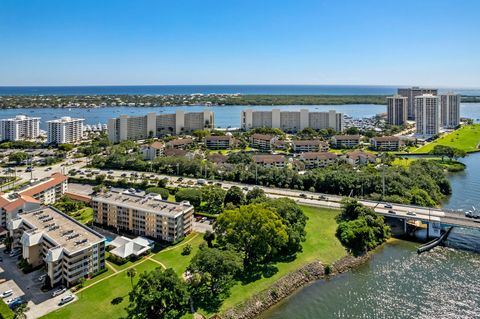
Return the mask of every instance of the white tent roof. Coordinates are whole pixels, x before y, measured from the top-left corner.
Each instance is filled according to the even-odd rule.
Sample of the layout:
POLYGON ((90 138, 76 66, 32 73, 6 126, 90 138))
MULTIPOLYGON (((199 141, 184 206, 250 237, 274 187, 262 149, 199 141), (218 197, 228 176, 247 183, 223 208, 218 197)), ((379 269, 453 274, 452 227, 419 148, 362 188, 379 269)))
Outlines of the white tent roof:
POLYGON ((127 258, 133 255, 137 256, 141 255, 149 250, 151 246, 154 242, 142 237, 138 237, 134 239, 130 239, 122 236, 119 236, 109 244, 116 247, 109 252, 118 257, 123 258, 127 258))

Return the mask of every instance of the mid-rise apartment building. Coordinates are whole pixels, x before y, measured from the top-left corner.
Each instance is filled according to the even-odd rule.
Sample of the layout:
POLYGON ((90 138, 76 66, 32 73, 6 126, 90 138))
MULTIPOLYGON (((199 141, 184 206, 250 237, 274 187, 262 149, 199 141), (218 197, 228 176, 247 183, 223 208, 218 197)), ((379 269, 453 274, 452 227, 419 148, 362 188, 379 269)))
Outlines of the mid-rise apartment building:
POLYGON ((121 115, 121 117, 109 119, 108 124, 108 135, 110 140, 115 143, 125 140, 136 140, 175 134, 190 133, 196 130, 209 129, 214 129, 214 115, 213 111, 193 112, 187 113, 183 111, 179 110, 172 114, 157 114, 153 112, 147 114, 143 116, 135 116, 121 115))
POLYGON ((254 155, 252 158, 255 163, 255 164, 267 167, 276 167, 280 168, 285 166, 287 162, 285 156, 281 155, 254 155))
POLYGON ((84 119, 75 118, 67 117, 63 117, 56 120, 47 121, 47 142, 50 144, 72 144, 81 141, 83 137, 83 129, 84 119))
POLYGON ((381 151, 397 151, 401 149, 404 145, 403 141, 400 137, 396 136, 386 136, 382 137, 375 137, 371 139, 371 146, 374 150, 381 151))
POLYGON ((426 137, 430 137, 439 133, 440 129, 441 114, 440 109, 440 97, 430 94, 425 94, 420 96, 415 97, 416 119, 416 134, 420 136, 426 137))
POLYGON ((225 135, 227 136, 209 136, 205 138, 205 144, 208 149, 212 150, 227 149, 231 147, 233 143, 233 137, 231 136, 225 135))
POLYGON ((457 94, 449 93, 448 94, 440 95, 441 111, 441 126, 445 128, 453 128, 457 127, 460 123, 460 109, 461 95, 457 94))
POLYGON ((337 160, 337 155, 333 153, 327 152, 304 152, 306 153, 301 153, 299 157, 301 161, 305 164, 305 168, 308 169, 323 167, 333 163, 337 160))
POLYGON ((146 160, 152 160, 164 154, 165 145, 161 142, 157 141, 154 142, 146 145, 143 145, 141 150, 142 152, 143 158, 146 160))
POLYGON ((408 98, 400 95, 394 95, 396 96, 387 97, 387 123, 394 125, 402 125, 406 123, 408 118, 408 98))
POLYGON ((118 231, 126 231, 139 236, 145 236, 169 242, 173 242, 187 235, 192 231, 193 221, 193 215, 194 207, 187 201, 179 203, 163 200, 158 196, 154 196, 150 195, 142 196, 125 191, 121 192, 110 191, 110 192, 98 194, 92 197, 92 205, 94 212, 94 222, 101 225, 107 226, 118 231))
POLYGON ((34 139, 38 137, 40 133, 40 117, 28 117, 24 115, 18 115, 14 118, 0 120, 0 140, 16 141, 34 139))
POLYGON ((281 111, 278 109, 273 109, 270 111, 255 111, 251 109, 241 111, 241 127, 245 130, 264 127, 281 129, 286 132, 295 132, 305 129, 303 128, 322 129, 331 128, 339 132, 343 131, 344 126, 343 117, 343 113, 338 113, 333 110, 326 112, 311 112, 307 109, 303 109, 299 111, 281 111))
POLYGON ((251 136, 250 136, 249 140, 252 148, 254 148, 262 150, 269 150, 273 148, 274 143, 278 140, 278 136, 271 135, 267 134, 260 134, 256 133, 251 136))
POLYGON ((416 119, 415 108, 415 98, 424 94, 430 94, 435 95, 439 94, 437 89, 427 88, 414 87, 410 88, 399 88, 397 91, 399 96, 400 95, 408 98, 408 119, 410 120, 414 120, 416 119))
POLYGON ((23 212, 9 222, 8 228, 13 239, 13 247, 22 247, 22 257, 35 268, 45 263, 47 272, 51 285, 63 284, 69 287, 77 283, 80 279, 92 275, 105 268, 105 238, 101 235, 65 214, 52 207, 41 207, 34 210, 23 212))
POLYGON ((11 219, 15 218, 21 212, 31 210, 40 206, 40 204, 48 205, 54 203, 68 191, 68 179, 66 175, 55 173, 50 176, 35 183, 14 192, 6 193, 0 193, 0 226, 5 227, 11 219))
POLYGON ((336 135, 331 138, 332 146, 335 148, 354 148, 358 146, 359 146, 361 137, 358 135, 336 135))
POLYGON ((297 153, 308 152, 324 152, 328 151, 329 147, 329 145, 327 142, 318 140, 296 140, 292 141, 292 147, 293 151, 297 153))

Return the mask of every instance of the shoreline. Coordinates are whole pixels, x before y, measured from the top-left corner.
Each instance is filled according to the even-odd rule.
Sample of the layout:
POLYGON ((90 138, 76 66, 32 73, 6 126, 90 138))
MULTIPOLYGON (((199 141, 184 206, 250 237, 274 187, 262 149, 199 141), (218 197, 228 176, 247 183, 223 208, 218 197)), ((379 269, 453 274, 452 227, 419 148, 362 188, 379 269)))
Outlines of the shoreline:
POLYGON ((241 303, 226 310, 220 314, 216 314, 210 317, 214 319, 255 319, 259 315, 287 298, 303 287, 318 280, 328 280, 338 275, 349 271, 367 262, 377 249, 383 246, 383 244, 372 251, 367 253, 363 256, 355 257, 351 255, 347 255, 338 260, 331 265, 324 265, 321 261, 316 261, 309 263, 279 279, 270 287, 253 296, 241 303))

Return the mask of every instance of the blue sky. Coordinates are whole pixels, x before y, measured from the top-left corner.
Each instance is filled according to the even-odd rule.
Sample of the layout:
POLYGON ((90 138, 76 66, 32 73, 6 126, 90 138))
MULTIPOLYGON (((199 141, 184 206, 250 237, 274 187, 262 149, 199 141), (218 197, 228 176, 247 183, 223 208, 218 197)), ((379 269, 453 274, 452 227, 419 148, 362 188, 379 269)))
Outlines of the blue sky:
POLYGON ((148 1, 142 0, 84 0, 78 1, 0 0, 0 85, 123 85, 146 84, 357 84, 386 85, 430 85, 456 87, 480 87, 480 1, 456 0, 402 0, 395 1, 377 0, 286 1, 280 0, 167 0, 148 1))

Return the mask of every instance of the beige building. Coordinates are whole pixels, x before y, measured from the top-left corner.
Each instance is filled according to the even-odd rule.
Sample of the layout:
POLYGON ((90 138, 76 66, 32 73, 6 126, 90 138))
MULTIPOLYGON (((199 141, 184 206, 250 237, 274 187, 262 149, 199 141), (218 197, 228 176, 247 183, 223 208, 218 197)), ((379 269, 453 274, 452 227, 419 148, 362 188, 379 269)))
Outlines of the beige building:
POLYGON ((204 129, 214 129, 214 113, 211 111, 195 112, 187 113, 178 109, 175 114, 157 114, 153 112, 147 114, 143 116, 135 116, 121 115, 120 117, 109 119, 107 127, 110 141, 116 143, 125 140, 133 140, 144 139, 152 137, 158 137, 170 134, 172 135, 176 134, 191 133, 192 131, 204 129))
POLYGON ((269 150, 273 148, 274 143, 278 140, 278 136, 276 136, 265 134, 260 134, 256 133, 249 137, 250 143, 252 148, 254 148, 262 150, 269 150))
POLYGON ((329 145, 327 142, 318 140, 294 140, 292 143, 292 147, 293 151, 297 153, 308 152, 324 152, 328 151, 329 147, 329 145))
POLYGON ((402 125, 406 123, 408 118, 408 98, 398 95, 394 95, 396 96, 387 97, 387 123, 394 125, 402 125))
POLYGON ((83 129, 84 119, 77 119, 69 117, 63 117, 56 120, 47 121, 47 142, 50 144, 71 144, 76 143, 81 141, 83 137, 83 129))
POLYGON ((141 150, 142 152, 143 158, 146 160, 152 160, 164 154, 165 145, 161 142, 157 141, 154 142, 146 145, 143 145, 141 150))
POLYGON ((285 166, 287 162, 285 156, 281 155, 254 155, 252 158, 254 162, 258 165, 264 166, 267 167, 276 167, 280 168, 285 167, 285 166))
POLYGON ((17 217, 9 222, 8 228, 13 239, 13 247, 22 247, 22 257, 35 268, 45 263, 47 272, 52 286, 59 284, 70 286, 74 285, 78 280, 92 275, 105 268, 105 238, 101 235, 65 214, 52 207, 41 207, 34 210, 20 213, 17 217))
POLYGON ((373 154, 358 150, 356 150, 341 156, 346 162, 353 166, 356 166, 368 164, 372 164, 376 162, 376 156, 373 154))
POLYGON ((418 96, 425 94, 430 94, 435 95, 439 94, 437 89, 425 88, 414 87, 410 88, 399 88, 397 91, 399 96, 400 95, 408 98, 408 119, 413 120, 417 119, 416 118, 415 103, 415 98, 418 96))
POLYGON ((371 146, 374 150, 381 151, 397 151, 401 149, 404 145, 403 141, 400 137, 396 136, 386 136, 382 137, 375 137, 371 139, 371 146))
POLYGON ((40 132, 40 117, 28 117, 24 115, 18 115, 14 118, 0 120, 0 140, 7 140, 11 141, 26 140, 35 139, 39 136, 40 132))
POLYGON ((416 134, 423 137, 430 137, 439 133, 440 129, 441 114, 440 109, 440 97, 430 94, 425 94, 420 96, 415 97, 416 117, 416 134))
POLYGON ((307 109, 303 109, 299 111, 281 111, 278 109, 273 109, 270 111, 255 111, 251 109, 241 111, 241 128, 245 130, 264 127, 281 129, 286 132, 295 132, 305 129, 303 128, 322 129, 331 128, 339 132, 343 131, 344 126, 343 119, 343 113, 338 113, 333 110, 326 112, 311 112, 307 109))
POLYGON ((335 148, 353 148, 357 147, 360 143, 360 136, 358 135, 336 135, 331 138, 332 146, 335 148))
POLYGON ((441 126, 445 128, 456 128, 460 123, 460 109, 461 95, 452 93, 447 93, 449 94, 440 95, 441 111, 441 126))
POLYGON ((226 135, 228 136, 209 136, 205 138, 205 144, 207 148, 212 150, 227 149, 231 147, 233 143, 233 138, 234 137, 226 135))
POLYGON ((15 218, 19 212, 31 210, 40 206, 40 204, 48 205, 54 203, 68 191, 68 179, 65 175, 58 173, 54 173, 49 177, 32 184, 15 192, 5 193, 0 193, 0 226, 5 227, 11 219, 15 218))
POLYGON ((337 155, 333 153, 327 152, 306 152, 304 153, 300 154, 300 160, 305 164, 305 168, 307 169, 311 169, 315 168, 324 167, 337 161, 337 155))
POLYGON ((128 232, 140 236, 145 236, 169 242, 173 242, 189 234, 192 231, 194 207, 187 202, 176 203, 163 200, 158 196, 147 195, 141 196, 127 192, 118 192, 110 191, 110 192, 98 194, 92 197, 92 205, 94 212, 94 222, 114 229, 118 232, 128 232))

